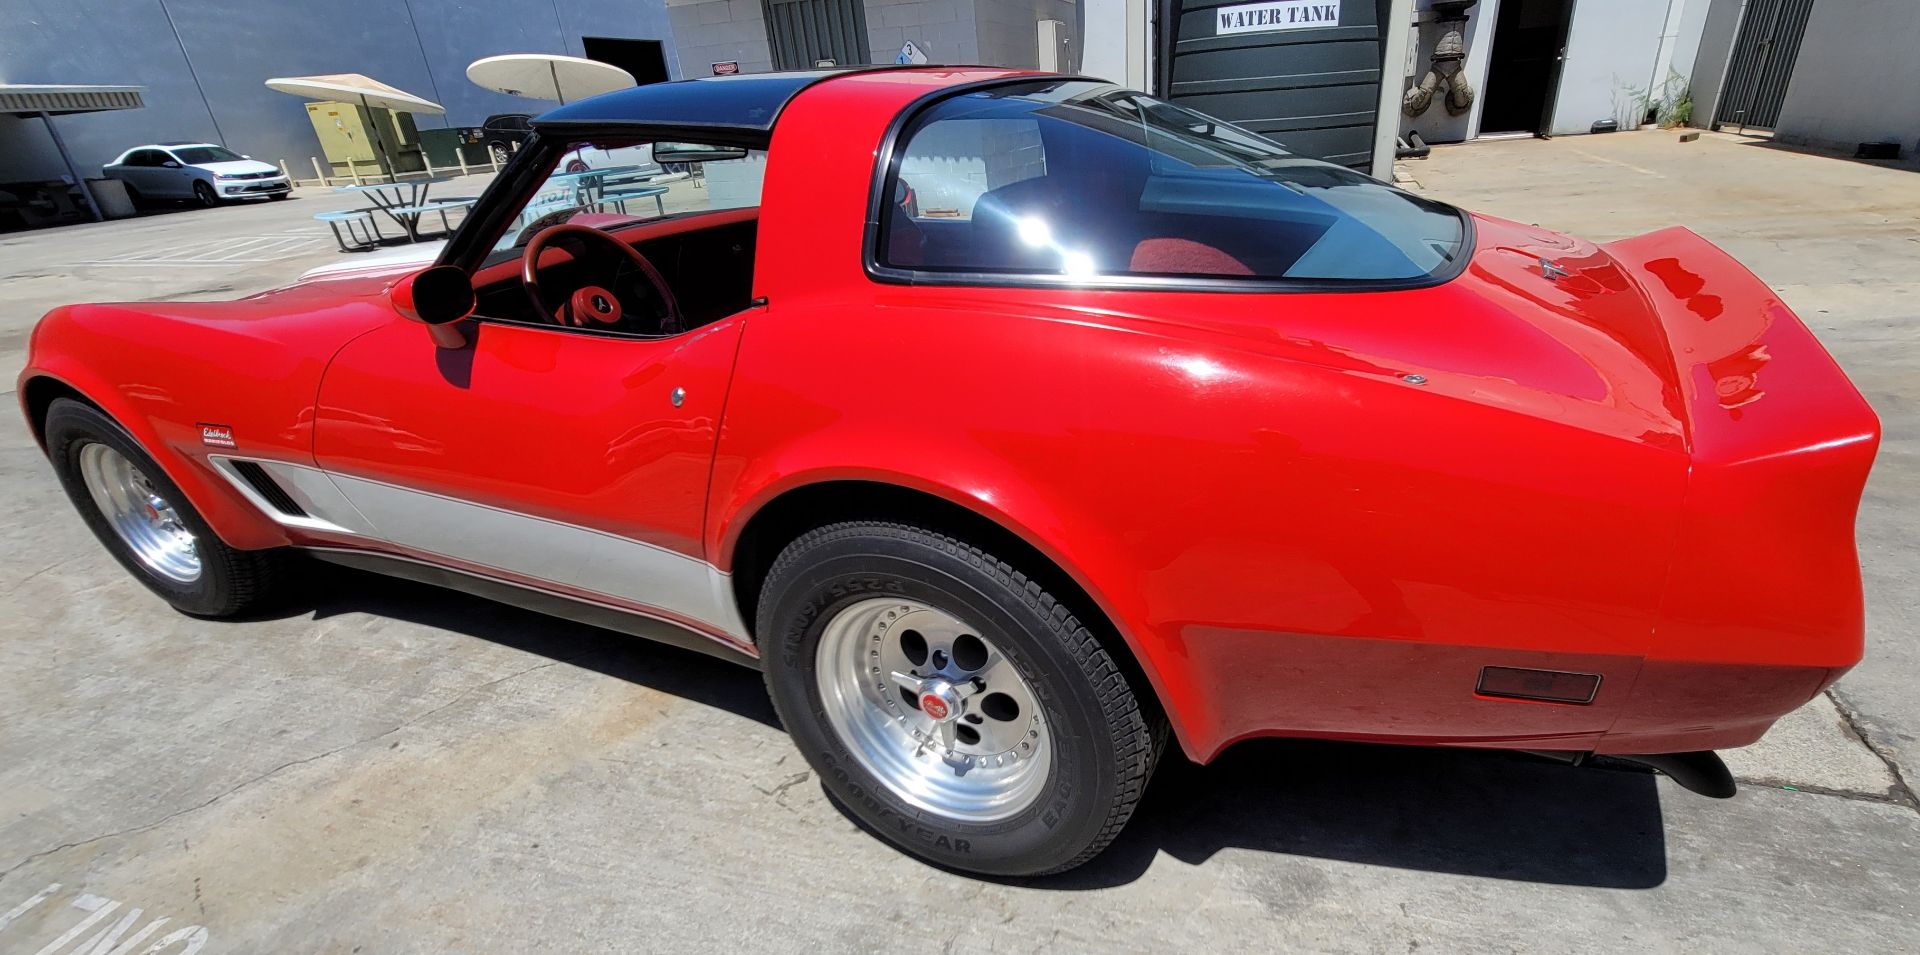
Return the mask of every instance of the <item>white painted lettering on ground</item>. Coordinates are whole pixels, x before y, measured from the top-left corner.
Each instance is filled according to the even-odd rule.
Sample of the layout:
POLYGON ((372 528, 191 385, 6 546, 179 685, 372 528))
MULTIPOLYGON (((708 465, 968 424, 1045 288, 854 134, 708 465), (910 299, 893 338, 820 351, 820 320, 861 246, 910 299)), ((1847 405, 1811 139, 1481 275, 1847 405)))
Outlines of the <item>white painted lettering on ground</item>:
MULTIPOLYGON (((68 908, 84 913, 83 917, 35 951, 33 955, 196 955, 207 943, 210 935, 203 926, 190 925, 166 934, 144 948, 139 947, 166 927, 171 920, 167 917, 155 918, 137 929, 145 913, 138 907, 126 907, 118 919, 110 922, 110 918, 124 909, 121 901, 88 893, 80 893, 68 903, 68 908)), ((5 933, 11 924, 61 890, 62 883, 54 883, 0 915, 0 933, 5 933)), ((26 951, 10 943, 19 940, 0 939, 0 949, 26 951)))
POLYGON ((1340 18, 1340 0, 1272 0, 1216 8, 1216 35, 1223 35, 1338 26, 1340 18))
POLYGON ((9 924, 56 892, 61 888, 61 883, 52 883, 33 896, 15 906, 0 917, 0 931, 4 931, 9 924))

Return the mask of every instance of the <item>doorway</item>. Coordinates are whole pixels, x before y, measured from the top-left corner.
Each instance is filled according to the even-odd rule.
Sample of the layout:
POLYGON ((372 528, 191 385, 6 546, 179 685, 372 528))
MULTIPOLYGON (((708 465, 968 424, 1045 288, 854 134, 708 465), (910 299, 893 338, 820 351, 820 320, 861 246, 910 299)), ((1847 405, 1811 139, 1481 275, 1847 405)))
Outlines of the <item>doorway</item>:
POLYGON ((586 58, 605 63, 624 69, 633 76, 638 86, 669 80, 662 42, 653 40, 598 37, 581 37, 586 58))
POLYGON ((1713 126, 1736 125, 1744 132, 1749 128, 1774 129, 1781 111, 1813 0, 1750 0, 1745 8, 1713 126))
POLYGON ((1574 0, 1502 0, 1498 11, 1483 94, 1479 136, 1507 133, 1549 134, 1568 38, 1574 0))

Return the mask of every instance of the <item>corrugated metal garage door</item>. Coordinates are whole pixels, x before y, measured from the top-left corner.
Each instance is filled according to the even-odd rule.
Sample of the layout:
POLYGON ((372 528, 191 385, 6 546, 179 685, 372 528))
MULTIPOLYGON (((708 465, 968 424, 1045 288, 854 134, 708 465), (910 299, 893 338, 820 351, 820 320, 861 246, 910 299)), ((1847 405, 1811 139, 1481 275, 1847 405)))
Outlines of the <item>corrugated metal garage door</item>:
POLYGON ((825 59, 839 66, 865 64, 868 59, 863 0, 763 0, 775 68, 781 70, 808 70, 825 59))
POLYGON ((1777 122, 1814 0, 1749 0, 1733 52, 1715 122, 1720 124, 1773 129, 1777 122))
POLYGON ((1299 154, 1365 169, 1371 160, 1383 50, 1379 25, 1388 0, 1324 0, 1314 3, 1281 2, 1248 3, 1243 0, 1161 0, 1160 91, 1164 97, 1269 136, 1299 154))

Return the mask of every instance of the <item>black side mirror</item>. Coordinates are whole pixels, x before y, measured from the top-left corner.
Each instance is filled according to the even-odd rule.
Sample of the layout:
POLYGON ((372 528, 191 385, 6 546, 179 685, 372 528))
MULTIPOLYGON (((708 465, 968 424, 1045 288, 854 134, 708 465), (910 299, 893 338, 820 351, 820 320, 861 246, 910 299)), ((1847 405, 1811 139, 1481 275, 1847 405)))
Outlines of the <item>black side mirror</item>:
POLYGON ((443 348, 459 348, 466 346, 466 338, 456 324, 471 315, 476 305, 476 295, 469 275, 462 269, 449 265, 437 265, 401 278, 388 291, 389 299, 395 309, 405 318, 425 325, 436 345, 443 348))

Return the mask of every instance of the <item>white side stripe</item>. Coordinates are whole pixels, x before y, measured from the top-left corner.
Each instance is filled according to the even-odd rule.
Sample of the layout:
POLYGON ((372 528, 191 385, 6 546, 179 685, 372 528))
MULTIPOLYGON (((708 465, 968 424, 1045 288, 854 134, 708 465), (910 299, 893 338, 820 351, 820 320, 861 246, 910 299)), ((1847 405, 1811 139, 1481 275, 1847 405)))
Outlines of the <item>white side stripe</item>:
POLYGON ((225 464, 220 470, 251 502, 282 525, 351 534, 677 614, 749 643, 747 628, 733 601, 730 577, 706 562, 659 546, 588 528, 380 482, 283 462, 257 461, 311 517, 289 517, 271 507, 225 464))

